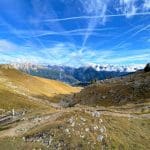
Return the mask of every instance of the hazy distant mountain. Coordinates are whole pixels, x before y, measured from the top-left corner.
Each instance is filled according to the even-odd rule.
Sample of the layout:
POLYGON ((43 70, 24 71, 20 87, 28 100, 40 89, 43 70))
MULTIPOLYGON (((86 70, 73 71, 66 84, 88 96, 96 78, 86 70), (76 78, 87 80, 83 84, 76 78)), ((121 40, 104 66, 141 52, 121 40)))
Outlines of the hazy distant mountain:
POLYGON ((97 80, 109 79, 109 78, 121 76, 130 73, 128 72, 133 72, 138 70, 139 69, 143 68, 143 66, 142 65, 138 67, 136 66, 123 66, 105 65, 98 65, 94 64, 77 68, 70 67, 66 66, 46 65, 37 65, 26 63, 28 64, 13 64, 14 67, 25 72, 35 76, 45 77, 46 78, 58 80, 69 83, 69 84, 73 84, 86 83, 91 82, 91 81, 96 79, 97 80))

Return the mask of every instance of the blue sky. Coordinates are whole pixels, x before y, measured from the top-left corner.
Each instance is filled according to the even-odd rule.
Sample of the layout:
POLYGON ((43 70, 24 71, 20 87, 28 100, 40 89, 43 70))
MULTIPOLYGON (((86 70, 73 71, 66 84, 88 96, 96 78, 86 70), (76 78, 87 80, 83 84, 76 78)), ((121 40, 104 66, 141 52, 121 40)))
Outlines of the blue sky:
POLYGON ((0 0, 0 63, 10 63, 17 62, 22 63, 27 62, 45 64, 66 65, 77 66, 90 64, 94 63, 99 64, 143 64, 150 61, 150 0, 0 0))

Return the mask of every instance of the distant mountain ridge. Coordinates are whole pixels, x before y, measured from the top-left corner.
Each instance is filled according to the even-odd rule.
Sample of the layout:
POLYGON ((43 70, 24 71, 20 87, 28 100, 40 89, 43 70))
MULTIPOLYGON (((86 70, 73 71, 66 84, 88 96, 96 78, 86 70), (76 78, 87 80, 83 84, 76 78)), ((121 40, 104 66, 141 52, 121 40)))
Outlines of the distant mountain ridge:
POLYGON ((45 77, 45 78, 59 80, 73 85, 82 84, 86 84, 92 81, 93 80, 102 80, 120 76, 127 74, 131 72, 134 72, 140 69, 144 69, 144 65, 136 66, 137 65, 131 66, 122 66, 108 65, 110 64, 105 65, 101 65, 93 64, 86 66, 76 68, 74 67, 65 66, 49 65, 38 65, 29 63, 19 64, 15 64, 17 63, 11 65, 17 69, 32 75, 36 76, 45 77))

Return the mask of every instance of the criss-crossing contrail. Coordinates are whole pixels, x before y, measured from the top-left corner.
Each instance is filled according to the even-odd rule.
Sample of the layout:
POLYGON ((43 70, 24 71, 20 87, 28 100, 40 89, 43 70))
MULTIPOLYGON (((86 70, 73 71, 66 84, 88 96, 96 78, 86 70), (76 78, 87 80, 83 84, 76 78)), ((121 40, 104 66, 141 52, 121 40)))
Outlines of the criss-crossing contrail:
MULTIPOLYGON (((66 21, 72 20, 85 19, 97 19, 102 18, 105 16, 98 15, 96 16, 84 16, 72 17, 64 18, 50 19, 44 20, 44 22, 51 22, 66 21)), ((105 15, 106 18, 115 17, 120 17, 128 15, 126 14, 112 14, 110 15, 105 15)), ((140 13, 136 13, 131 16, 139 16, 142 15, 140 16, 146 15, 150 15, 150 12, 142 12, 140 13)))
POLYGON ((150 26, 150 24, 146 26, 139 30, 130 36, 133 37, 137 35, 137 34, 149 28, 150 26))
MULTIPOLYGON (((137 31, 130 36, 124 41, 120 42, 119 44, 112 48, 113 49, 115 49, 121 46, 127 42, 129 40, 141 32, 144 31, 150 27, 150 23, 149 25, 147 25, 137 31)), ((136 28, 140 26, 136 26, 136 27, 128 31, 129 34, 130 31, 134 31, 136 29, 138 29, 136 28)))
POLYGON ((61 32, 47 31, 40 34, 34 35, 33 36, 33 37, 37 37, 49 35, 62 35, 73 34, 71 35, 75 34, 79 34, 82 33, 80 34, 84 33, 85 35, 85 32, 89 32, 93 31, 98 32, 100 31, 113 30, 117 28, 94 28, 96 29, 90 28, 85 28, 83 29, 78 29, 65 31, 61 32))

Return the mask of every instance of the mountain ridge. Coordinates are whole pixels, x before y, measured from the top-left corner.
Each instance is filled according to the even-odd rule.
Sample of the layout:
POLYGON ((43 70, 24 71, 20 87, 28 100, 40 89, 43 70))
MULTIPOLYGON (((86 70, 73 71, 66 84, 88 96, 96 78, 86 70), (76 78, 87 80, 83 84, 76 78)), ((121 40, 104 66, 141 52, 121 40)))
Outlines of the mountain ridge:
POLYGON ((51 79, 62 81, 68 83, 72 85, 84 85, 88 84, 93 80, 102 80, 120 76, 125 75, 132 72, 139 70, 137 69, 142 69, 144 68, 142 65, 138 68, 135 66, 130 66, 128 67, 124 66, 106 65, 96 65, 94 64, 86 66, 76 67, 63 66, 51 65, 39 65, 28 63, 24 63, 26 64, 12 64, 13 67, 17 69, 32 75, 46 78, 51 79))

